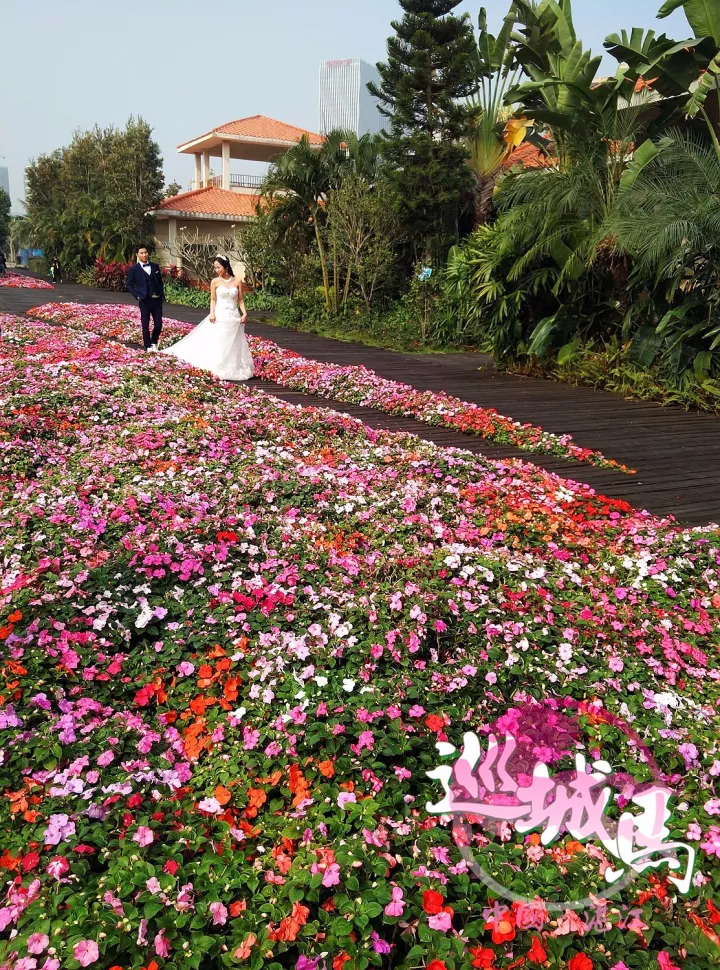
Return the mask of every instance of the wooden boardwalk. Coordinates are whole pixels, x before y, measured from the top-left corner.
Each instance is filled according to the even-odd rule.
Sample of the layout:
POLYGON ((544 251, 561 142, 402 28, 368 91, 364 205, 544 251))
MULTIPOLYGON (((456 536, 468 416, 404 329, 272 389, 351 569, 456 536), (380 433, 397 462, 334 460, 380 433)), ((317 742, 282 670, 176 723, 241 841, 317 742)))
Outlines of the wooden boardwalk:
MULTIPOLYGON (((634 477, 578 463, 523 452, 458 432, 434 428, 416 421, 290 391, 267 382, 256 382, 270 393, 293 403, 328 407, 357 417, 371 427, 410 432, 440 445, 463 448, 493 458, 519 457, 574 481, 586 482, 601 493, 628 501, 636 507, 692 525, 720 524, 720 418, 647 403, 628 401, 616 395, 539 379, 497 373, 489 357, 478 354, 404 354, 338 341, 272 326, 268 314, 252 313, 247 332, 270 339, 309 358, 346 365, 362 364, 384 377, 424 390, 442 391, 524 422, 530 422, 552 432, 572 435, 574 441, 639 470, 634 477)), ((0 288, 0 312, 24 313, 28 309, 48 301, 94 303, 135 302, 127 295, 62 283, 54 290, 15 290, 0 288)), ((166 305, 165 316, 195 322, 203 318, 205 311, 166 305)))

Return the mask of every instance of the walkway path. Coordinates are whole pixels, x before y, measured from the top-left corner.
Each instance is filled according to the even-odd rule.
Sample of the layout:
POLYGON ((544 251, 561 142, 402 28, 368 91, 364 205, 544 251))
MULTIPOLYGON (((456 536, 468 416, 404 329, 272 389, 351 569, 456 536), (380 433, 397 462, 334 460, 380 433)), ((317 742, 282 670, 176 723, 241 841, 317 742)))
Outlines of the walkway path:
MULTIPOLYGON (((419 422, 290 391, 265 381, 256 383, 273 394, 292 403, 328 407, 357 417, 371 427, 410 432, 441 445, 459 447, 494 458, 520 457, 569 479, 585 482, 606 495, 622 499, 659 515, 673 515, 681 522, 697 526, 720 521, 720 418, 647 403, 633 402, 605 392, 540 379, 512 376, 496 371, 489 357, 479 354, 407 354, 381 350, 272 326, 270 315, 253 312, 247 332, 272 340, 307 357, 343 365, 362 364, 384 377, 422 389, 441 390, 524 422, 531 422, 553 433, 570 433, 575 441, 639 470, 635 477, 568 461, 527 453, 457 432, 433 428, 419 422)), ((48 301, 90 303, 134 303, 129 295, 62 283, 54 290, 0 289, 0 312, 20 313, 48 301)), ((167 305, 166 316, 197 323, 207 311, 167 305)))

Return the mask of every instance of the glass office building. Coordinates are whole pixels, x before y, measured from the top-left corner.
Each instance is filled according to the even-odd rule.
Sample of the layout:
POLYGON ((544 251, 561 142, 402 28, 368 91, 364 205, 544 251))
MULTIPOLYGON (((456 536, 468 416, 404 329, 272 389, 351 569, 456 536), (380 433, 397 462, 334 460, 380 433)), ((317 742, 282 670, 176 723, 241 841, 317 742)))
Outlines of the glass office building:
POLYGON ((375 67, 359 59, 329 60, 322 63, 320 69, 320 98, 319 109, 320 115, 319 130, 322 135, 334 129, 352 130, 359 136, 368 133, 377 133, 382 129, 385 118, 379 112, 376 99, 372 97, 367 88, 367 83, 371 81, 379 84, 379 75, 375 67))

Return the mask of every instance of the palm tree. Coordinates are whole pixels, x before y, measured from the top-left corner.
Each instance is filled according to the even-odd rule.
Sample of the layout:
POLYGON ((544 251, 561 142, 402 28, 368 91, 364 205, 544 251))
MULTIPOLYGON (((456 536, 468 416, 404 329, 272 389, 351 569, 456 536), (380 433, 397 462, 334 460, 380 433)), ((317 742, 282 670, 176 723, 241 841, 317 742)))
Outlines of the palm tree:
POLYGON ((506 17, 497 38, 488 32, 486 10, 481 8, 478 21, 479 37, 473 60, 479 87, 477 92, 469 102, 471 130, 466 140, 469 156, 469 164, 475 179, 475 219, 477 226, 487 222, 490 215, 493 191, 504 164, 513 151, 525 138, 532 124, 525 117, 511 118, 512 110, 503 107, 507 91, 516 86, 520 72, 514 65, 514 55, 510 42, 515 21, 513 9, 506 17))

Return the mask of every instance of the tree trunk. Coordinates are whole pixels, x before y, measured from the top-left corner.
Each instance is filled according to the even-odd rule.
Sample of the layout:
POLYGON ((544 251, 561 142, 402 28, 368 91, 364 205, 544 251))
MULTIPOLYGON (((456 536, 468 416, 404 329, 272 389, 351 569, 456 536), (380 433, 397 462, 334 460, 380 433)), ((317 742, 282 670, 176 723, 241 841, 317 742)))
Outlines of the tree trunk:
POLYGON ((325 251, 317 219, 314 215, 313 221, 319 253, 323 278, 323 282, 326 308, 329 312, 331 309, 329 276, 325 251))
POLYGON ((476 226, 484 225, 489 221, 492 210, 492 199, 495 186, 495 177, 491 176, 483 179, 478 179, 475 191, 475 222, 476 226))

